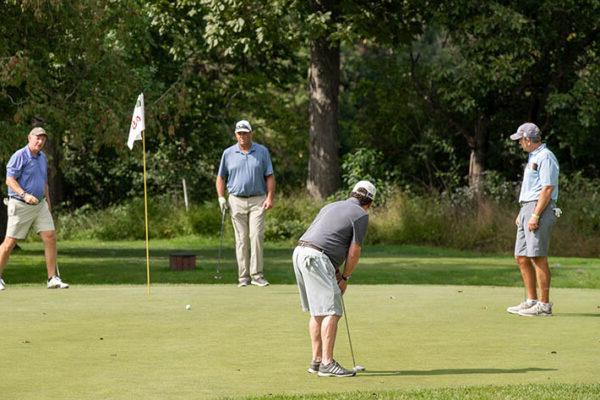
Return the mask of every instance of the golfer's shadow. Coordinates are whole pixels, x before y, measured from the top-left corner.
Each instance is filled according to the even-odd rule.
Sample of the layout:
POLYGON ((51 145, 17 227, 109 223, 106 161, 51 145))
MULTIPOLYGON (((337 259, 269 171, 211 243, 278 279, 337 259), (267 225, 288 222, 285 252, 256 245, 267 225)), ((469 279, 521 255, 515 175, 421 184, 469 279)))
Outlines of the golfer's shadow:
POLYGON ((501 369, 497 368, 473 368, 451 369, 419 370, 366 370, 359 375, 368 376, 425 376, 448 375, 480 374, 518 374, 532 372, 551 371, 555 371, 558 369, 548 368, 532 368, 501 369))

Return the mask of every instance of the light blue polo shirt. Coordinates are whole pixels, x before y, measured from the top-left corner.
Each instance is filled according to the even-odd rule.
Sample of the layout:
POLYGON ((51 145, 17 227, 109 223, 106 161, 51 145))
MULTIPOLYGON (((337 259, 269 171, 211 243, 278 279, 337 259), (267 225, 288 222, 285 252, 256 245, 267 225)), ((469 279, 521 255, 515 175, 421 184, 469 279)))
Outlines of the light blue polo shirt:
POLYGON ((524 202, 535 201, 539 199, 542 187, 547 186, 553 186, 553 190, 550 198, 555 201, 558 199, 558 190, 559 166, 555 155, 543 144, 534 151, 529 153, 528 162, 524 171, 522 184, 519 198, 519 202, 524 202))
POLYGON ((273 175, 273 168, 269 152, 266 147, 256 143, 252 143, 250 150, 246 153, 242 152, 237 143, 224 150, 218 171, 218 175, 227 180, 227 191, 233 195, 246 197, 253 196, 257 196, 266 194, 266 186, 265 177, 273 175))
MULTIPOLYGON (((16 151, 11 157, 6 168, 6 176, 14 178, 26 192, 41 200, 45 195, 45 189, 47 182, 47 159, 44 153, 40 151, 37 156, 32 153, 27 145, 25 147, 16 151)), ((9 186, 7 194, 11 197, 19 197, 9 186)))

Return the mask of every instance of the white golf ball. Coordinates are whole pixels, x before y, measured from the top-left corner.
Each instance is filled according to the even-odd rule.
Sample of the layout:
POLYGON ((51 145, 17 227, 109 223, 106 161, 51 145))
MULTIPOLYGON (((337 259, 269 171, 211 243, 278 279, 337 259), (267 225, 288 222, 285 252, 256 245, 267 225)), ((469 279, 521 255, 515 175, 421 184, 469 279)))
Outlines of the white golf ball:
POLYGON ((185 306, 186 310, 191 310, 191 305, 187 304, 189 305, 186 305, 186 308, 185 306))

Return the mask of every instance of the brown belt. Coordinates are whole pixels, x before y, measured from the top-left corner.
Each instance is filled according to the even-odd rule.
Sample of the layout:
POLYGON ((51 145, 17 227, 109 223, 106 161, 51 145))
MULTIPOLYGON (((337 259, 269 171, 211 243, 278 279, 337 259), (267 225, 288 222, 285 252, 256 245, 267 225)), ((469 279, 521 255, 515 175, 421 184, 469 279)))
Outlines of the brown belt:
POLYGON ((317 246, 309 242, 303 241, 299 241, 298 244, 298 246, 302 247, 306 247, 314 249, 320 252, 323 252, 323 250, 317 246))

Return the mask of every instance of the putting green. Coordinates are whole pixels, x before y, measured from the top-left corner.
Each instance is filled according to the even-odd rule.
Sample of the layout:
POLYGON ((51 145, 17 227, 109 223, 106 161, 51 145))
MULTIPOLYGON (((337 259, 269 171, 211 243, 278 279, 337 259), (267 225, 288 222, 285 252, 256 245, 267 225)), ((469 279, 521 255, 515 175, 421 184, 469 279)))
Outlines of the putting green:
MULTIPOLYGON (((147 297, 145 286, 75 286, 65 291, 48 291, 42 285, 12 286, 0 293, 1 399, 177 399, 231 397, 258 395, 405 389, 538 383, 597 383, 600 370, 600 291, 591 289, 557 289, 552 291, 556 315, 550 318, 528 318, 509 315, 503 310, 521 299, 523 289, 467 286, 406 286, 402 285, 350 286, 345 298, 357 362, 367 368, 366 372, 350 379, 318 378, 305 372, 310 356, 306 314, 300 312, 296 288, 292 285, 275 285, 265 288, 248 287, 239 289, 233 285, 157 285, 147 297)), ((344 323, 341 321, 335 358, 349 368, 351 360, 344 323)))

